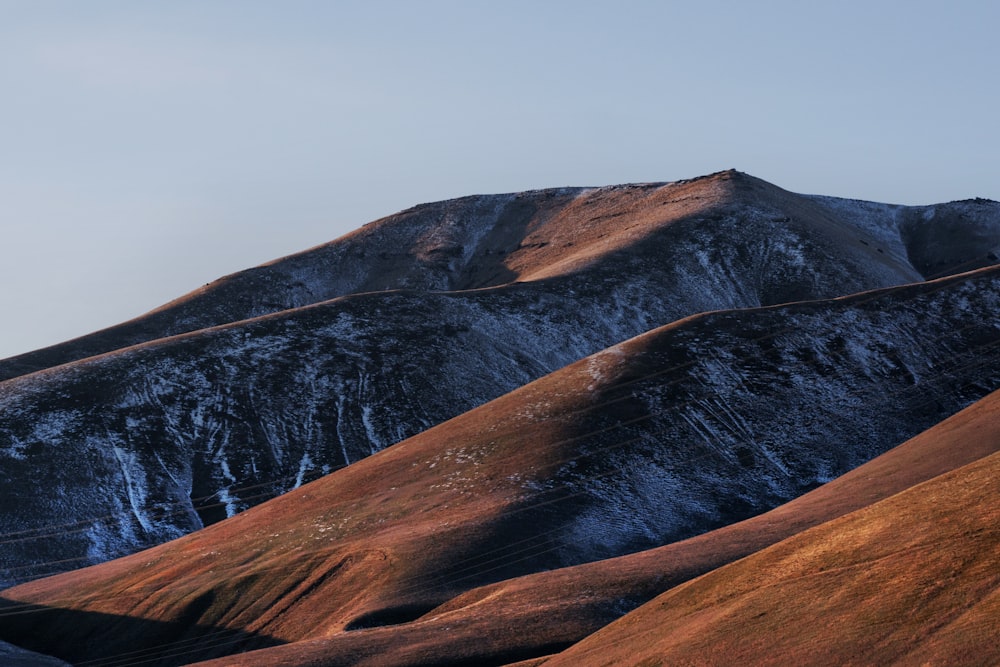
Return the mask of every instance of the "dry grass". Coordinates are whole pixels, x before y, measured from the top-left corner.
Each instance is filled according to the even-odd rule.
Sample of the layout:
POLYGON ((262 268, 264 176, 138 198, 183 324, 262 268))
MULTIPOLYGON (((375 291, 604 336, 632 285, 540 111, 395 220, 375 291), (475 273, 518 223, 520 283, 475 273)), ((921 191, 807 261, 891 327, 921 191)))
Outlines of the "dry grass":
MULTIPOLYGON (((544 655, 557 643, 579 640, 614 619, 613 604, 624 599, 640 601, 808 529, 913 488, 919 493, 923 483, 1000 450, 1000 393, 995 393, 937 426, 846 475, 769 513, 678 543, 627 556, 522 577, 471 590, 438 607, 413 623, 355 633, 336 633, 323 640, 299 643, 219 660, 214 665, 267 665, 282 658, 290 664, 397 665, 483 663, 521 651, 544 655)), ((852 560, 844 552, 874 540, 913 558, 918 567, 910 576, 921 575, 922 550, 917 546, 892 547, 895 524, 878 519, 878 512, 873 519, 847 533, 834 530, 836 539, 816 542, 790 552, 777 569, 804 586, 814 587, 810 594, 818 600, 834 600, 840 591, 839 577, 866 573, 865 561, 852 560)), ((770 659, 765 645, 754 643, 754 633, 780 631, 789 621, 783 608, 768 611, 769 597, 738 601, 745 613, 756 616, 757 628, 747 635, 739 628, 725 628, 730 637, 744 636, 752 643, 741 655, 752 663, 770 659)), ((708 592, 698 588, 691 596, 699 606, 696 623, 663 634, 697 640, 703 624, 726 617, 717 610, 731 601, 728 579, 708 592)), ((979 612, 951 621, 945 634, 975 646, 990 634, 979 612)), ((877 591, 893 580, 896 560, 879 556, 861 584, 877 591)), ((630 664, 628 656, 636 647, 627 633, 625 639, 599 640, 597 646, 620 647, 609 664, 630 664)), ((901 582, 900 613, 907 614, 908 594, 930 590, 915 579, 901 582)), ((855 627, 864 630, 876 617, 865 607, 847 605, 847 614, 858 612, 855 627)), ((746 587, 773 589, 750 567, 746 587)), ((636 640, 639 646, 655 641, 655 629, 636 640)), ((835 608, 814 611, 816 619, 836 612, 835 608)), ((567 665, 578 659, 576 649, 569 649, 567 665)), ((611 627, 630 628, 631 616, 611 627)), ((642 659, 660 665, 658 652, 642 659)), ((911 642, 911 638, 897 632, 896 641, 911 642)), ((723 655, 715 664, 736 664, 723 655)), ((967 575, 975 578, 989 573, 972 570, 967 575)), ((859 637, 852 635, 844 640, 861 645, 859 637)), ((932 538, 935 530, 933 523, 926 525, 932 538)), ((939 604, 951 604, 946 596, 939 604)))
POLYGON ((996 627, 1000 556, 1000 454, 994 454, 859 511, 827 523, 672 590, 544 664, 548 665, 815 664, 997 664, 1000 658, 996 627))
MULTIPOLYGON (((284 655, 294 664, 354 664, 441 664, 445 661, 515 660, 551 653, 589 634, 633 604, 717 567, 717 572, 672 591, 669 611, 669 641, 640 627, 650 607, 612 627, 640 629, 651 661, 670 650, 702 651, 726 663, 728 655, 750 659, 789 651, 801 658, 831 639, 815 618, 843 623, 843 647, 861 647, 856 660, 934 644, 912 640, 929 622, 922 616, 898 631, 891 623, 908 605, 925 604, 937 619, 948 609, 960 614, 935 638, 983 633, 981 602, 995 584, 983 564, 995 554, 995 534, 975 527, 997 516, 988 500, 996 497, 996 481, 978 489, 928 479, 993 452, 999 442, 996 395, 881 458, 771 513, 686 541, 623 558, 515 578, 548 569, 550 561, 501 558, 499 570, 465 569, 486 554, 501 554, 522 529, 523 514, 512 514, 537 497, 526 493, 523 479, 539 481, 572 451, 582 411, 598 400, 586 360, 311 484, 202 531, 117 561, 6 590, 7 601, 51 608, 46 612, 5 617, 1 632, 74 659, 121 653, 151 644, 135 622, 156 624, 160 637, 199 639, 221 630, 245 633, 240 641, 184 657, 207 658, 263 643, 302 642, 238 658, 240 664, 273 664, 284 655), (727 567, 721 567, 815 525, 810 532, 727 567), (865 590, 896 584, 899 595, 871 598, 865 590), (864 645, 863 628, 883 628, 874 647, 864 645), (807 625, 793 637, 766 638, 796 624, 807 625), (844 519, 834 518, 894 495, 901 494, 844 519), (950 549, 939 558, 928 544, 945 544, 950 549), (907 504, 920 510, 916 519, 904 514, 907 504), (391 621, 392 627, 358 628, 391 621)), ((620 351, 639 357, 668 327, 620 346, 620 351)), ((965 479, 977 468, 973 464, 946 479, 965 479)), ((168 651, 176 639, 157 639, 168 651)))

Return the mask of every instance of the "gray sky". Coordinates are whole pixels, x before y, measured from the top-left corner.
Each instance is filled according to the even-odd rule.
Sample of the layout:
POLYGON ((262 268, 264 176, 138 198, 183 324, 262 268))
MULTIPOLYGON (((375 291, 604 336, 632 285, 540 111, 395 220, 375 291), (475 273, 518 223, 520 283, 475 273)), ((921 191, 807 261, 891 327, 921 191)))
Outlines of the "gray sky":
POLYGON ((895 1, 789 2, 434 1, 175 0, 155 2, 86 0, 0 0, 0 229, 2 233, 0 358, 69 339, 140 314, 222 275, 336 238, 369 221, 415 204, 469 194, 562 186, 674 180, 734 167, 791 190, 909 204, 982 196, 998 199, 1000 3, 895 1))

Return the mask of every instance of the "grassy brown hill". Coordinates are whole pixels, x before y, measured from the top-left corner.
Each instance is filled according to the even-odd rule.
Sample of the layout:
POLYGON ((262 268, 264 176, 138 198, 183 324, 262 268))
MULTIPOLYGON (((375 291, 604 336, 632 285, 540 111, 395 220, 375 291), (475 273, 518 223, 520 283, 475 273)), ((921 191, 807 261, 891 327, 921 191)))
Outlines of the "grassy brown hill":
MULTIPOLYGON (((995 453, 855 512, 824 524, 669 591, 564 652, 538 664, 555 667, 559 665, 788 665, 896 664, 901 665, 991 665, 1000 662, 997 619, 1000 614, 1000 505, 1000 454, 995 453)), ((997 409, 972 429, 996 442, 997 409)))
MULTIPOLYGON (((1000 393, 993 394, 899 446, 827 484, 769 512, 690 539, 630 555, 525 576, 473 589, 408 623, 339 634, 211 661, 212 667, 238 664, 246 667, 278 665, 357 665, 386 666, 496 664, 523 656, 543 656, 556 647, 578 641, 619 617, 625 610, 679 584, 761 550, 784 539, 880 501, 1000 451, 1000 393)), ((643 607, 636 614, 649 614, 642 639, 626 621, 608 630, 611 640, 602 635, 568 651, 567 664, 639 664, 645 647, 671 631, 643 607), (599 658, 583 651, 587 645, 599 658)), ((757 664, 768 661, 768 654, 741 656, 740 664, 757 664)), ((722 653, 717 664, 733 664, 722 653)), ((911 611, 899 610, 899 618, 905 618, 911 611)), ((662 664, 685 664, 667 658, 662 664)), ((966 641, 975 641, 975 636, 963 635, 966 641)))
MULTIPOLYGON (((166 648, 163 664, 176 664, 273 644, 311 640, 416 619, 478 586, 675 542, 763 511, 860 465, 1000 385, 998 309, 1000 269, 986 269, 961 276, 827 301, 704 314, 681 321, 616 346, 274 500, 198 532, 126 558, 19 586, 3 593, 8 605, 0 636, 76 662, 166 648)), ((642 599, 640 595, 615 602, 607 613, 622 613, 642 599)), ((563 637, 541 647, 548 652, 571 640, 563 637)))
MULTIPOLYGON (((823 298, 921 279, 909 258, 922 244, 906 233, 899 207, 861 216, 859 203, 799 196, 732 170, 685 182, 467 198, 423 206, 372 224, 330 244, 232 276, 131 323, 21 359, 32 372, 0 382, 0 535, 0 586, 112 558, 189 533, 371 454, 623 340, 700 312, 823 298)), ((984 203, 954 227, 979 230, 947 256, 961 267, 963 257, 979 258, 1000 221, 984 203)), ((816 359, 788 359, 795 364, 865 363, 849 336, 824 342, 816 359)), ((708 399, 685 417, 729 437, 742 428, 708 399)), ((710 374, 729 363, 694 345, 687 354, 702 355, 709 384, 726 380, 710 374)), ((794 485, 779 471, 768 504, 787 497, 794 485)), ((945 401, 937 415, 960 408, 992 387, 984 386, 957 402, 945 401)), ((734 517, 758 505, 756 491, 739 494, 734 517)), ((912 430, 877 435, 895 444, 912 430)), ((941 239, 924 234, 932 256, 941 239)), ((937 221, 958 204, 935 207, 937 221)), ((740 455, 751 464, 756 454, 748 447, 740 455)), ((812 469, 808 484, 827 476, 812 469)), ((636 548, 657 537, 655 526, 636 548)), ((915 378, 924 359, 912 358, 915 378)), ((616 554, 615 537, 602 553, 616 554)))

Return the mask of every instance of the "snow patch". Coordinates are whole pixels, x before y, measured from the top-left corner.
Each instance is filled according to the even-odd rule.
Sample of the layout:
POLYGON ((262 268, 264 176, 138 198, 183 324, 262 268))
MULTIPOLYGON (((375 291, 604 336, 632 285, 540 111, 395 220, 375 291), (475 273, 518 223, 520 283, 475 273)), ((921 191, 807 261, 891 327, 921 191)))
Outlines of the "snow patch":
POLYGON ((299 488, 303 483, 304 478, 307 472, 313 468, 313 462, 308 452, 305 452, 300 461, 298 470, 294 484, 292 488, 299 488))
POLYGON ((150 533, 153 529, 153 525, 146 515, 145 508, 147 504, 148 490, 146 479, 146 472, 137 455, 118 446, 112 446, 112 451, 120 466, 124 480, 126 494, 133 514, 143 529, 150 533))

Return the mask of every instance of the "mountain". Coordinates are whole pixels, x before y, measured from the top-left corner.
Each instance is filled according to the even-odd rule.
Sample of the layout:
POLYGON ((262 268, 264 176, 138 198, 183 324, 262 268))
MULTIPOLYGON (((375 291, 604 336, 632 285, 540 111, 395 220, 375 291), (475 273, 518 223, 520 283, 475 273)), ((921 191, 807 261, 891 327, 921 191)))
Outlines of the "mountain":
POLYGON ((654 253, 675 267, 659 267, 681 287, 706 292, 701 310, 765 304, 803 298, 830 296, 978 268, 997 262, 1000 246, 997 202, 981 199, 911 207, 791 193, 741 172, 731 170, 687 181, 592 188, 566 188, 470 197, 422 205, 369 224, 337 240, 219 280, 132 321, 58 345, 0 361, 1 380, 146 342, 331 300, 341 296, 386 290, 453 291, 485 288, 571 275, 593 263, 636 260, 629 255, 654 253))
MULTIPOLYGON (((827 266, 814 271, 802 262, 833 261, 840 270, 826 279, 843 279, 856 288, 890 285, 919 278, 907 259, 895 208, 889 207, 859 224, 837 224, 844 213, 832 213, 830 201, 820 204, 732 170, 690 181, 600 188, 569 188, 466 198, 423 205, 374 222, 331 243, 223 278, 133 321, 68 342, 0 362, 0 378, 5 379, 149 341, 331 300, 342 296, 388 290, 447 291, 477 289, 572 275, 593 262, 604 263, 603 277, 619 257, 631 263, 636 249, 659 255, 677 267, 658 267, 676 282, 702 282, 706 269, 738 283, 706 295, 702 310, 732 306, 750 296, 761 304, 769 301, 768 289, 809 289, 797 284, 820 280, 827 266), (786 255, 787 281, 779 268, 767 270, 786 255), (737 244, 754 239, 739 254, 737 244), (753 284, 763 274, 764 284, 753 284)), ((966 254, 944 259, 959 265, 986 253, 971 246, 966 254)), ((996 211, 992 203, 984 208, 988 228, 995 227, 996 211)), ((976 216, 957 225, 978 228, 976 216)))
POLYGON ((336 633, 414 620, 476 587, 535 572, 571 566, 673 543, 767 510, 843 474, 937 422, 1000 383, 1000 266, 932 281, 829 300, 702 314, 662 327, 570 365, 487 404, 255 508, 193 534, 105 564, 28 583, 3 592, 9 607, 0 637, 74 662, 105 659, 165 645, 164 665, 248 649, 315 639, 336 633), (175 656, 177 645, 192 645, 175 656))
POLYGON ((73 662, 179 664, 234 655, 263 664, 495 664, 548 657, 677 585, 796 538, 986 456, 973 446, 943 456, 938 434, 943 420, 1000 388, 1000 204, 979 199, 915 208, 795 194, 733 170, 683 182, 481 196, 421 206, 373 223, 329 244, 218 281, 133 321, 0 364, 0 580, 13 585, 0 598, 0 639, 73 662))
POLYGON ((7 381, 0 383, 0 532, 11 537, 0 546, 0 581, 14 582, 115 557, 174 538, 234 514, 476 407, 567 364, 643 332, 700 312, 822 298, 917 281, 943 264, 962 269, 985 262, 1000 243, 1000 205, 980 200, 913 209, 797 195, 733 170, 679 183, 538 191, 513 195, 474 197, 418 207, 367 226, 337 241, 224 279, 132 322, 2 364, 7 381), (937 219, 962 232, 963 243, 944 244, 925 227, 937 219))

